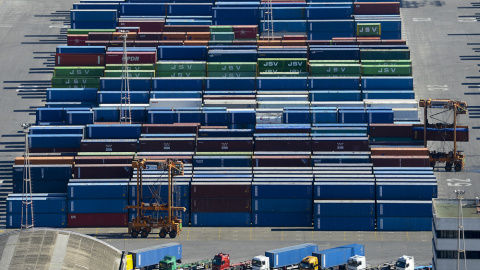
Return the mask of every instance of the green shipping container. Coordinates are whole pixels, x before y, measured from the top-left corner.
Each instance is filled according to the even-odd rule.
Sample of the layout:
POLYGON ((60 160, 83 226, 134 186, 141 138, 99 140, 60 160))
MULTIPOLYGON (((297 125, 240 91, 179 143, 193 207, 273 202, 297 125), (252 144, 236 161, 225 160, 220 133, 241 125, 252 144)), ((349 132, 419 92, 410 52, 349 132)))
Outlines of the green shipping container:
POLYGON ((100 88, 100 84, 96 84, 86 85, 82 84, 74 85, 54 84, 52 84, 51 88, 95 88, 99 89, 100 88))
POLYGON ((100 79, 98 78, 84 77, 74 77, 70 78, 62 77, 52 77, 51 81, 53 86, 54 85, 100 85, 100 79))
POLYGON ((156 77, 204 77, 206 76, 206 72, 204 71, 162 71, 156 73, 156 77))
POLYGON ((389 65, 391 66, 379 65, 373 66, 367 65, 363 65, 362 68, 362 75, 369 76, 411 76, 412 74, 412 67, 408 65, 389 65))
MULTIPOLYGON (((140 78, 151 77, 155 77, 155 71, 153 70, 136 70, 132 71, 129 71, 128 73, 128 77, 136 77, 140 78)), ((120 70, 106 70, 105 73, 105 77, 122 77, 123 72, 120 70)))
POLYGON ((104 67, 55 67, 54 70, 54 76, 57 77, 102 77, 104 74, 104 67))
POLYGON ((307 58, 271 58, 273 59, 265 58, 258 58, 258 71, 261 72, 307 72, 307 58))
POLYGON ((211 36, 210 35, 211 41, 233 41, 235 38, 235 36, 234 32, 215 32, 210 34, 212 35, 211 36))
POLYGON ((360 50, 360 57, 361 61, 368 60, 410 60, 410 50, 408 49, 388 49, 384 50, 372 49, 362 49, 364 50, 360 50))
POLYGON ((254 77, 256 76, 256 72, 208 72, 208 77, 254 77))
POLYGON ((160 61, 156 63, 156 71, 159 72, 170 71, 168 72, 175 71, 183 72, 186 71, 205 71, 206 69, 206 62, 204 61, 184 62, 180 62, 160 61))
POLYGON ((360 62, 363 65, 411 65, 413 61, 409 60, 365 60, 360 62))
POLYGON ((208 72, 256 72, 257 64, 256 62, 229 62, 225 63, 219 62, 211 62, 207 63, 207 68, 208 72))
MULTIPOLYGON (((128 64, 127 66, 128 70, 155 70, 155 64, 128 64)), ((121 70, 123 69, 123 65, 121 64, 107 64, 106 66, 106 70, 121 70)))
POLYGON ((231 26, 220 26, 216 25, 214 26, 210 26, 210 31, 211 33, 228 32, 233 32, 233 27, 231 26))
POLYGON ((358 23, 357 26, 357 37, 377 37, 381 36, 381 24, 379 23, 358 23))
POLYGON ((116 32, 116 29, 68 29, 67 32, 67 34, 87 34, 91 32, 116 32))
POLYGON ((311 64, 310 67, 310 74, 313 76, 323 76, 342 75, 346 75, 359 76, 361 73, 361 65, 359 64, 311 64))

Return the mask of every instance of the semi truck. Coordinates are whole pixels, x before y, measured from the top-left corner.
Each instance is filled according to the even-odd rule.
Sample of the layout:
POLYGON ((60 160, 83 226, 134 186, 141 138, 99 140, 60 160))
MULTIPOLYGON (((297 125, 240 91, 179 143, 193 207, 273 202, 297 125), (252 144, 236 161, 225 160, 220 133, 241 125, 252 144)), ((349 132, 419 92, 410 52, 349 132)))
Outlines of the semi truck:
POLYGON ((138 268, 152 268, 157 266, 160 260, 161 260, 167 255, 171 256, 180 261, 182 258, 182 245, 177 243, 170 243, 166 244, 160 245, 129 251, 127 257, 126 255, 127 263, 127 270, 138 268), (132 263, 128 263, 129 261, 132 263))
POLYGON ((404 255, 398 259, 395 265, 395 269, 398 270, 413 270, 415 269, 414 262, 414 258, 415 257, 411 256, 404 255))
POLYGON ((195 262, 189 263, 177 263, 177 260, 175 256, 166 255, 163 259, 159 262, 158 267, 159 270, 189 270, 210 269, 212 266, 212 260, 210 259, 195 262))
POLYGON ((308 256, 303 259, 300 264, 300 270, 314 270, 335 269, 362 270, 366 270, 366 261, 365 257, 364 246, 359 244, 352 244, 314 252, 308 256))
POLYGON ((212 263, 212 270, 242 270, 251 269, 252 265, 251 261, 240 262, 240 263, 231 264, 229 254, 222 253, 218 253, 220 254, 215 255, 213 260, 212 263))
POLYGON ((315 244, 307 243, 274 250, 266 251, 265 255, 261 255, 255 256, 252 260, 252 270, 277 270, 281 269, 283 270, 294 269, 298 268, 300 263, 304 257, 318 251, 318 246, 315 244))

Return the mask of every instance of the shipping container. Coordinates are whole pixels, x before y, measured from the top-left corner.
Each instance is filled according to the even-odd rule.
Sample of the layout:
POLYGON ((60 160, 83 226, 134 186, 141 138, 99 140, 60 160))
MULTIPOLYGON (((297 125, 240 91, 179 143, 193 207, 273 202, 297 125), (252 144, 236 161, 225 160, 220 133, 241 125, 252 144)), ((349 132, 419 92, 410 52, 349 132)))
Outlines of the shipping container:
POLYGON ((381 217, 377 219, 377 230, 380 231, 432 231, 432 217, 381 217))
POLYGON ((127 213, 77 213, 75 214, 68 214, 67 227, 70 228, 80 228, 97 227, 95 228, 104 227, 124 227, 128 226, 128 222, 129 222, 127 213))
POLYGON ((429 200, 437 197, 438 191, 437 183, 432 183, 398 182, 394 182, 376 181, 376 199, 379 200, 429 200))
MULTIPOLYGON (((67 213, 59 213, 51 214, 53 213, 46 214, 42 214, 38 213, 40 214, 35 214, 35 219, 33 225, 36 227, 64 228, 68 227, 67 226, 67 213)), ((6 228, 21 228, 22 214, 7 214, 6 219, 6 228)))
POLYGON ((129 204, 126 198, 122 199, 73 199, 69 200, 68 205, 68 214, 91 213, 127 213, 127 209, 124 208, 129 204))
POLYGON ((374 181, 362 182, 344 182, 336 181, 332 180, 331 182, 324 181, 321 179, 315 179, 316 181, 314 184, 314 199, 329 200, 371 200, 375 199, 375 185, 374 181))
POLYGON ((274 250, 270 250, 265 252, 265 256, 269 258, 270 266, 273 268, 280 268, 286 266, 294 265, 299 264, 302 259, 310 255, 314 252, 318 251, 318 245, 309 243, 305 243, 307 244, 302 244, 278 249, 274 250))
POLYGON ((290 199, 278 198, 276 199, 252 199, 252 213, 260 212, 259 213, 263 212, 282 213, 312 213, 312 199, 290 199))
MULTIPOLYGON (((67 201, 66 194, 35 194, 35 196, 32 196, 32 203, 35 214, 61 213, 66 213, 67 209, 67 201), (38 196, 43 195, 45 196, 38 196)), ((11 194, 6 198, 7 210, 7 214, 21 214, 25 208, 23 206, 23 200, 25 199, 20 196, 15 196, 15 194, 11 194)))
POLYGON ((375 231, 375 217, 314 217, 314 230, 319 231, 375 231))
POLYGON ((241 212, 236 212, 234 213, 191 213, 191 226, 194 227, 251 227, 251 213, 241 212))
POLYGON ((375 217, 375 200, 314 200, 314 209, 313 213, 316 218, 318 216, 323 217, 375 217))
MULTIPOLYGON (((313 191, 312 182, 300 183, 295 183, 293 186, 291 183, 279 182, 253 182, 252 185, 252 199, 280 199, 278 198, 287 199, 311 199, 313 191)), ((288 178, 288 175, 284 176, 288 178)))
POLYGON ((132 176, 133 170, 132 166, 127 164, 79 164, 74 167, 74 178, 79 179, 91 179, 98 178, 96 179, 107 178, 105 179, 112 178, 128 178, 132 176))
POLYGON ((136 267, 146 267, 156 265, 163 259, 166 255, 173 256, 178 260, 182 260, 182 245, 177 243, 170 243, 134 250, 127 252, 132 255, 132 258, 136 267))

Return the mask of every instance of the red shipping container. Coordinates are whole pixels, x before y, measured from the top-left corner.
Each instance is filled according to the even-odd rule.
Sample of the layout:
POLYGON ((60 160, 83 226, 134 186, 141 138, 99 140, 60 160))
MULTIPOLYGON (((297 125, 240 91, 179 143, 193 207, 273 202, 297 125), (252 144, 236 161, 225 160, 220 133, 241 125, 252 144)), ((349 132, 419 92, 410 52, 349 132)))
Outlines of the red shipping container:
POLYGON ((67 227, 72 228, 95 227, 124 227, 128 226, 128 213, 90 213, 86 214, 68 214, 67 227))
POLYGON ((76 156, 75 159, 75 164, 131 164, 133 159, 133 156, 76 156))
POLYGON ((191 187, 191 198, 220 198, 224 197, 229 198, 251 198, 251 186, 252 185, 238 182, 230 182, 226 183, 212 182, 213 183, 206 182, 202 183, 196 182, 192 182, 191 187))
POLYGON ((142 152, 195 152, 196 142, 195 138, 139 138, 139 151, 142 152))
POLYGON ((308 136, 307 138, 303 137, 298 138, 292 137, 272 137, 268 138, 262 137, 258 137, 260 138, 255 138, 255 151, 276 151, 274 152, 281 151, 305 151, 310 152, 312 151, 311 140, 308 136))
POLYGON ((149 21, 122 21, 121 18, 118 24, 119 27, 139 27, 141 32, 163 32, 165 27, 165 21, 163 20, 149 21))
POLYGON ((131 164, 79 164, 74 166, 74 179, 100 179, 123 178, 130 178, 133 174, 133 170, 131 164))
POLYGON ((88 46, 103 46, 107 47, 110 46, 110 41, 108 40, 87 40, 86 42, 85 40, 85 45, 88 46))
POLYGON ((105 55, 103 54, 59 54, 57 53, 55 57, 55 65, 58 66, 105 66, 105 55))
POLYGON ((329 138, 313 137, 312 140, 312 151, 369 151, 369 141, 367 137, 360 139, 356 140, 344 139, 337 137, 333 139, 329 138))
POLYGON ((137 35, 137 41, 140 40, 150 40, 157 41, 162 39, 162 32, 139 32, 137 35))
POLYGON ((396 137, 411 138, 413 133, 412 132, 412 124, 370 124, 369 129, 369 133, 370 137, 396 137))
POLYGON ((210 32, 210 30, 209 26, 205 25, 165 25, 164 30, 164 32, 210 32))
MULTIPOLYGON (((454 135, 453 128, 448 130, 427 128, 427 141, 454 141, 454 135)), ((456 128, 462 128, 462 130, 456 130, 456 142, 469 142, 469 130, 467 126, 459 126, 456 128)), ((424 132, 423 127, 421 130, 414 130, 412 140, 424 140, 424 132)))
POLYGON ((356 15, 395 15, 400 14, 400 3, 398 2, 356 2, 354 3, 354 7, 353 14, 356 15))
POLYGON ((429 156, 425 156, 371 156, 371 160, 374 167, 430 167, 429 156))
POLYGON ((134 47, 157 47, 158 45, 158 41, 154 40, 136 40, 134 44, 134 47))
POLYGON ((112 40, 113 36, 112 32, 90 32, 88 35, 88 40, 105 40, 109 41, 112 40))
MULTIPOLYGON (((157 59, 156 52, 128 52, 127 55, 128 63, 131 64, 155 64, 157 59)), ((107 52, 106 55, 106 64, 122 64, 123 62, 123 52, 107 52)))
MULTIPOLYGON (((29 157, 29 161, 31 165, 39 165, 50 164, 54 165, 67 164, 73 164, 74 160, 74 156, 68 157, 69 156, 63 157, 54 157, 44 156, 42 157, 29 157)), ((15 165, 24 165, 25 161, 24 162, 24 157, 16 157, 15 160, 15 165)))
POLYGON ((118 140, 110 139, 104 140, 101 139, 97 140, 83 140, 81 143, 81 152, 137 152, 137 140, 134 139, 126 141, 124 140, 118 140))
POLYGON ((192 212, 251 212, 251 198, 192 198, 190 207, 192 212))
POLYGON ((89 40, 88 39, 88 35, 86 34, 84 35, 67 35, 67 45, 70 46, 85 46, 85 41, 89 40))
POLYGON ((254 147, 252 138, 197 138, 197 151, 200 152, 253 152, 254 147))
POLYGON ((238 25, 231 27, 233 28, 234 36, 235 39, 256 39, 258 32, 258 26, 256 25, 238 25))
POLYGON ((253 166, 254 167, 311 167, 311 158, 308 154, 308 156, 252 156, 253 166))

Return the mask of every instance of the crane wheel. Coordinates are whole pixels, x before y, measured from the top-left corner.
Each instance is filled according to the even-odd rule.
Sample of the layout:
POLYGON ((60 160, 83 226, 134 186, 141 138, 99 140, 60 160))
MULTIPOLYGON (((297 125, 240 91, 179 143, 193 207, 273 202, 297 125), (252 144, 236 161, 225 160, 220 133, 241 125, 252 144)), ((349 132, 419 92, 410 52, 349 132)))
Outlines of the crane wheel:
POLYGON ((176 231, 172 230, 169 232, 170 239, 171 237, 172 239, 176 237, 177 233, 176 231))
POLYGON ((460 172, 462 169, 462 168, 461 164, 457 163, 456 163, 454 167, 454 168, 456 172, 460 172))
POLYGON ((147 230, 142 230, 140 235, 141 235, 142 238, 147 238, 149 233, 147 230))
POLYGON ((165 229, 161 229, 159 233, 159 237, 161 238, 165 238, 167 234, 166 230, 165 229))
POLYGON ((139 233, 138 231, 134 230, 132 230, 131 233, 130 232, 132 238, 137 238, 139 233))
POLYGON ((452 169, 452 164, 449 162, 447 162, 445 166, 445 170, 448 172, 450 172, 452 169))

